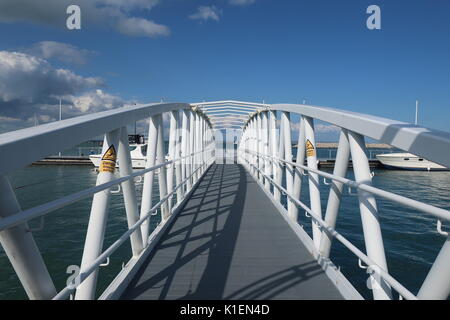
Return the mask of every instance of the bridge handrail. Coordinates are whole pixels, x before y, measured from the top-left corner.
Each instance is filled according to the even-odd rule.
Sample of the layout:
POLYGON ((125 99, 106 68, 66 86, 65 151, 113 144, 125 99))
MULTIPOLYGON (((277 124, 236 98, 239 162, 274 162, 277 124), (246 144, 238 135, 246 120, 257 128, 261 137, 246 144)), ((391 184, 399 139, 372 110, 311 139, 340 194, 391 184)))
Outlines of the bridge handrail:
POLYGON ((311 217, 314 220, 330 235, 335 238, 340 242, 355 255, 369 266, 374 267, 375 265, 378 269, 371 269, 375 272, 378 272, 380 276, 400 294, 404 298, 411 300, 417 300, 417 297, 394 278, 380 266, 371 259, 348 240, 314 213, 308 206, 296 198, 284 188, 267 175, 260 169, 246 160, 247 159, 240 157, 269 181, 275 187, 281 191, 294 202, 296 206, 305 210, 311 217))
POLYGON ((95 137, 143 119, 147 119, 152 116, 166 112, 178 110, 186 110, 191 108, 190 104, 182 103, 156 103, 140 106, 131 106, 72 118, 60 121, 29 128, 14 131, 6 133, 0 135, 0 176, 7 174, 16 169, 21 168, 45 157, 65 150, 95 137))
MULTIPOLYGON (((79 285, 80 285, 107 259, 124 243, 128 240, 131 235, 159 208, 171 197, 176 193, 179 188, 184 185, 202 168, 200 167, 194 170, 192 174, 175 187, 172 192, 169 193, 157 203, 143 216, 121 236, 102 253, 88 266, 84 269, 80 271, 79 275, 73 279, 72 284, 65 287, 52 299, 54 300, 60 300, 68 298, 71 293, 76 290, 79 285)), ((164 225, 169 220, 163 220, 160 224, 164 225)), ((208 163, 215 157, 210 157, 206 162, 208 163)), ((153 239, 155 235, 153 234, 148 238, 153 239)), ((154 232, 158 232, 162 229, 158 229, 154 232)), ((167 165, 171 163, 166 163, 162 165, 167 165)))
MULTIPOLYGON (((435 217, 439 219, 450 221, 450 211, 409 198, 392 192, 386 191, 370 185, 338 176, 319 170, 313 169, 301 164, 289 161, 276 157, 274 157, 251 151, 247 151, 247 153, 251 154, 277 162, 291 165, 291 166, 300 168, 303 170, 313 172, 323 177, 343 183, 343 184, 353 188, 362 190, 394 202, 404 205, 435 217)), ((302 174, 299 170, 298 174, 302 174)))
MULTIPOLYGON (((437 232, 447 238, 430 269, 417 295, 418 299, 446 299, 450 293, 450 234, 442 230, 442 220, 450 221, 450 211, 428 205, 372 186, 372 175, 367 157, 365 139, 369 137, 407 151, 450 168, 450 133, 425 128, 393 120, 348 111, 329 108, 295 104, 273 104, 264 109, 258 110, 251 114, 243 128, 238 147, 239 158, 255 178, 276 203, 286 207, 289 219, 294 225, 298 223, 298 201, 302 196, 301 192, 303 171, 307 171, 309 190, 310 210, 320 219, 323 215, 319 175, 331 180, 324 220, 330 227, 335 228, 341 202, 343 186, 358 190, 358 200, 367 257, 387 272, 388 268, 381 226, 375 197, 380 197, 413 208, 437 218, 437 232), (339 127, 340 135, 336 158, 332 175, 318 170, 314 123, 317 119, 339 127), (297 159, 295 163, 292 159, 292 114, 299 115, 297 159), (351 158, 356 181, 346 179, 347 170, 351 158), (286 204, 281 203, 281 193, 289 193, 286 204), (286 186, 283 192, 277 187, 273 187, 272 180, 280 186, 286 186), (307 166, 302 165, 306 158, 307 166)), ((321 229, 321 224, 312 218, 311 249, 322 257, 329 258, 333 237, 321 229)), ((383 279, 379 283, 382 290, 372 290, 374 299, 393 299, 389 282, 383 279)), ((376 281, 372 276, 370 281, 376 281)))
POLYGON ((34 219, 44 216, 56 210, 95 194, 132 179, 136 177, 142 176, 149 172, 151 172, 171 164, 179 162, 198 154, 205 153, 212 150, 212 148, 202 151, 196 152, 180 158, 172 160, 170 160, 143 170, 137 171, 127 176, 121 177, 105 183, 70 194, 57 199, 19 212, 13 215, 0 219, 0 231, 11 228, 28 221, 34 219))
POLYGON ((270 110, 282 111, 295 113, 332 124, 360 134, 428 159, 444 166, 450 168, 450 133, 395 120, 344 110, 326 107, 305 105, 301 104, 271 104, 270 110))
MULTIPOLYGON (((155 208, 161 207, 160 216, 162 221, 173 219, 175 211, 186 199, 205 173, 214 157, 214 136, 209 118, 201 110, 188 104, 172 103, 163 103, 132 107, 127 107, 69 119, 62 121, 16 131, 0 135, 0 226, 0 240, 18 277, 30 299, 49 299, 58 294, 38 247, 34 241, 33 232, 43 229, 45 215, 89 196, 93 196, 80 270, 90 270, 76 288, 76 299, 94 299, 96 290, 98 269, 104 260, 103 243, 109 212, 110 194, 121 192, 128 230, 105 254, 112 254, 126 239, 130 240, 132 257, 129 262, 137 257, 141 257, 149 251, 150 216, 155 208), (64 150, 101 134, 104 135, 100 166, 95 186, 22 211, 14 190, 7 175, 14 170, 25 166, 50 154, 64 150), (133 173, 134 162, 129 145, 127 125, 149 118, 148 150, 145 159, 145 169, 133 173), (164 127, 163 114, 168 114, 170 131, 168 155, 169 161, 165 161, 166 155, 164 137, 164 127), (152 206, 154 177, 158 168, 159 202, 157 206, 152 206), (143 183, 141 204, 139 208, 134 178, 144 176, 143 183), (27 221, 41 217, 41 227, 32 229, 28 227, 27 221), (114 185, 119 185, 119 191, 111 190, 114 185), (115 176, 117 165, 120 177, 115 176)), ((162 229, 157 229, 151 233, 156 237, 162 229)))

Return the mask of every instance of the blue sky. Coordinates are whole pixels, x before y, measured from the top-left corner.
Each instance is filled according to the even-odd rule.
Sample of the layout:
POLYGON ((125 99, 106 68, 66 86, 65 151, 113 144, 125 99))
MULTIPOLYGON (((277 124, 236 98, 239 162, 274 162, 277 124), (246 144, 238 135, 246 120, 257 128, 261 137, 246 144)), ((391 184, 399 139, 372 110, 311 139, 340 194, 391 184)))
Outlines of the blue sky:
MULTIPOLYGON (((15 77, 12 71, 2 78, 1 60, 18 59, 12 52, 22 52, 21 63, 33 56, 46 61, 48 68, 69 70, 80 81, 76 88, 71 88, 72 78, 66 80, 57 93, 41 87, 30 93, 15 95, 11 87, 7 93, 0 91, 0 123, 3 131, 31 125, 31 114, 38 112, 40 124, 56 118, 53 106, 61 96, 65 105, 75 105, 68 116, 101 110, 103 101, 110 108, 133 102, 175 101, 184 102, 230 99, 273 103, 282 102, 298 103, 305 98, 310 104, 334 107, 412 122, 416 98, 421 102, 420 124, 449 132, 450 108, 450 3, 446 0, 386 1, 345 0, 285 1, 264 0, 244 1, 220 0, 213 1, 195 0, 116 0, 68 1, 80 5, 82 12, 82 29, 69 31, 65 27, 64 0, 40 1, 41 11, 32 0, 2 0, 0 7, 0 32, 0 77, 3 82, 15 77), (366 8, 374 4, 381 7, 381 30, 368 30, 366 26, 366 8), (146 20, 141 29, 132 24, 146 20), (14 3, 23 5, 16 9, 14 3)), ((21 70, 21 75, 30 81, 34 78, 21 70)))

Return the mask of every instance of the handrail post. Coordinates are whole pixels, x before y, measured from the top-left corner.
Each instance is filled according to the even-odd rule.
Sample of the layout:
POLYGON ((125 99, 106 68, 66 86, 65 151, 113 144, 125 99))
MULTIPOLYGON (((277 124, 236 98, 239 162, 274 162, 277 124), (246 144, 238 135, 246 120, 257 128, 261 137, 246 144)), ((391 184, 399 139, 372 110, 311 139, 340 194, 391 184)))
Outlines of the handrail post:
POLYGON ((189 129, 189 155, 190 153, 189 159, 190 167, 189 165, 190 170, 189 173, 191 185, 195 184, 195 179, 193 175, 194 169, 195 167, 194 158, 191 154, 195 152, 195 142, 194 138, 195 134, 195 116, 194 112, 190 109, 189 116, 190 114, 189 121, 190 122, 189 129))
MULTIPOLYGON (((162 164, 166 162, 165 157, 164 132, 163 127, 162 114, 157 115, 158 119, 158 126, 157 128, 158 132, 157 137, 158 135, 157 148, 157 164, 162 164)), ((167 189, 167 181, 166 166, 159 167, 159 174, 158 178, 160 198, 161 199, 165 198, 168 194, 167 189)), ((162 221, 166 221, 170 214, 168 202, 170 200, 166 200, 161 206, 161 217, 162 221)))
MULTIPOLYGON (((284 151, 285 146, 284 131, 285 133, 284 126, 284 121, 280 121, 279 138, 278 147, 278 158, 283 159, 284 159, 285 153, 285 149, 284 151)), ((282 182, 283 172, 283 163, 278 161, 277 166, 276 177, 275 181, 277 185, 281 186, 282 182)), ((281 193, 279 189, 275 187, 274 190, 274 197, 277 202, 280 202, 281 198, 281 193)))
MULTIPOLYGON (((156 162, 156 155, 158 135, 158 125, 159 117, 155 116, 152 116, 149 121, 149 126, 148 143, 146 165, 147 169, 154 166, 156 162)), ((145 173, 143 186, 141 203, 140 218, 142 218, 147 215, 150 211, 152 207, 153 189, 153 184, 155 172, 154 170, 149 172, 145 173)), ((144 249, 147 246, 149 234, 150 222, 150 217, 141 226, 141 230, 144 249)))
MULTIPOLYGON (((388 271, 383 242, 377 207, 375 197, 371 194, 365 191, 358 189, 359 203, 365 242, 368 257, 387 272, 388 271)), ((372 185, 372 177, 370 171, 369 164, 365 150, 365 138, 359 134, 349 131, 348 133, 354 173, 356 182, 372 185)), ((382 279, 377 280, 374 276, 370 275, 370 279, 373 295, 376 300, 392 298, 390 286, 382 279)))
MULTIPOLYGON (((290 117, 290 113, 286 112, 281 112, 281 121, 284 122, 283 131, 284 129, 284 140, 285 150, 284 159, 289 162, 292 162, 292 147, 291 130, 290 117)), ((293 166, 287 162, 285 166, 286 184, 287 193, 292 194, 293 184, 293 166)), ((293 209, 295 206, 291 198, 287 197, 288 214, 292 221, 297 222, 293 214, 293 209)))
MULTIPOLYGON (((183 197, 183 189, 180 185, 183 180, 182 175, 182 161, 178 161, 174 164, 175 168, 175 176, 176 184, 178 188, 176 192, 177 196, 177 203, 178 205, 181 201, 183 197)), ((181 148, 182 150, 180 139, 180 123, 181 121, 179 112, 177 110, 176 119, 176 130, 175 151, 175 156, 173 156, 177 159, 180 159, 182 155, 181 154, 181 148)))
MULTIPOLYGON (((31 232, 28 232, 28 224, 24 223, 17 226, 0 232, 0 242, 12 265, 27 295, 31 299, 50 299, 56 295, 56 290, 52 280, 31 232)), ((5 218, 21 211, 21 209, 9 180, 6 176, 0 176, 0 217, 5 218)))
MULTIPOLYGON (((251 118, 249 122, 249 150, 252 152, 254 152, 254 118, 251 118)), ((254 176, 255 174, 255 168, 252 166, 256 163, 254 163, 255 155, 256 154, 252 153, 249 156, 250 163, 249 161, 250 167, 249 165, 250 173, 254 176)))
MULTIPOLYGON (((169 143, 168 150, 169 160, 175 160, 175 147, 177 136, 177 111, 171 111, 169 114, 170 121, 169 128, 169 143)), ((171 193, 173 189, 175 163, 171 163, 173 164, 168 165, 166 171, 167 169, 167 185, 168 193, 171 193)), ((172 210, 172 205, 173 195, 168 200, 168 209, 170 213, 172 210)))
MULTIPOLYGON (((299 135, 297 145, 296 163, 303 165, 305 158, 305 127, 304 120, 303 116, 300 116, 299 125, 299 135)), ((299 172, 300 169, 297 168, 294 172, 293 198, 300 200, 302 180, 302 176, 299 172)), ((298 221, 298 214, 299 210, 297 206, 293 206, 291 216, 294 221, 298 221)))
POLYGON ((260 182, 264 183, 264 178, 262 174, 263 167, 264 163, 264 159, 262 156, 263 151, 262 134, 262 127, 261 114, 259 111, 256 115, 257 143, 257 168, 259 169, 257 172, 258 177, 260 181, 260 182))
POLYGON ((199 175, 199 174, 198 170, 196 170, 199 166, 199 157, 198 153, 199 149, 199 134, 200 130, 199 120, 199 116, 197 112, 194 112, 194 148, 193 150, 195 154, 194 157, 194 169, 195 173, 194 176, 194 183, 198 181, 199 175))
MULTIPOLYGON (((128 228, 131 228, 139 219, 139 213, 134 180, 130 179, 121 183, 121 187, 123 191, 124 203, 127 219, 128 228)), ((122 127, 121 129, 119 142, 118 159, 120 176, 123 177, 132 174, 132 162, 130 154, 127 127, 122 127)), ((136 257, 140 254, 143 248, 142 233, 138 230, 137 230, 131 234, 130 239, 133 257, 136 257)))
MULTIPOLYGON (((314 126, 313 119, 309 117, 304 117, 305 130, 305 134, 306 144, 305 143, 307 162, 308 168, 318 170, 317 157, 316 146, 315 141, 314 126)), ((309 184, 309 189, 311 210, 318 216, 322 219, 321 201, 320 197, 319 182, 319 178, 317 173, 309 172, 308 176, 309 184)), ((316 249, 319 249, 320 244, 320 240, 321 234, 319 226, 316 221, 312 219, 312 226, 313 238, 316 249)))
MULTIPOLYGON (((182 175, 184 181, 189 175, 190 173, 190 156, 189 158, 190 150, 190 122, 189 118, 190 110, 182 110, 182 133, 181 137, 182 141, 182 154, 183 158, 182 175)), ((191 183, 190 179, 186 179, 186 185, 183 189, 185 195, 191 188, 191 183)))
MULTIPOLYGON (((263 152, 264 156, 268 156, 269 154, 269 141, 268 136, 269 132, 268 123, 268 115, 267 111, 265 111, 261 113, 262 121, 262 138, 263 148, 262 154, 263 152)), ((264 163, 264 168, 263 172, 268 176, 270 176, 270 171, 271 166, 269 161, 267 157, 263 159, 264 163)), ((270 182, 268 179, 264 179, 265 183, 264 184, 266 190, 270 192, 270 182)))
MULTIPOLYGON (((80 270, 81 273, 92 264, 95 259, 101 254, 106 226, 110 196, 110 188, 95 194, 94 194, 85 242, 80 270)), ((117 157, 117 150, 119 142, 120 128, 106 134, 103 142, 101 163, 99 169, 96 186, 114 180, 114 174, 117 157)), ((98 268, 88 276, 77 288, 75 296, 75 300, 91 300, 95 298, 98 273, 98 268)))
POLYGON ((447 299, 450 293, 450 236, 447 236, 446 242, 445 242, 438 255, 427 276, 422 285, 417 296, 419 299, 436 300, 443 300, 447 299))
MULTIPOLYGON (((269 119, 270 137, 269 135, 270 143, 270 155, 272 156, 271 163, 271 167, 272 177, 276 182, 277 170, 277 164, 275 160, 274 162, 274 158, 277 157, 277 148, 278 144, 277 141, 276 120, 276 111, 270 109, 269 114, 269 119)), ((277 188, 273 187, 273 194, 275 197, 275 193, 277 189, 277 188)))
MULTIPOLYGON (((341 200, 343 189, 343 183, 332 179, 325 216, 325 221, 331 228, 335 229, 337 217, 341 200)), ((337 152, 333 173, 333 175, 345 178, 347 173, 349 163, 350 149, 347 130, 345 129, 341 129, 340 137, 337 152)), ((329 258, 331 247, 333 237, 326 231, 322 231, 321 242, 319 252, 325 258, 329 258)))

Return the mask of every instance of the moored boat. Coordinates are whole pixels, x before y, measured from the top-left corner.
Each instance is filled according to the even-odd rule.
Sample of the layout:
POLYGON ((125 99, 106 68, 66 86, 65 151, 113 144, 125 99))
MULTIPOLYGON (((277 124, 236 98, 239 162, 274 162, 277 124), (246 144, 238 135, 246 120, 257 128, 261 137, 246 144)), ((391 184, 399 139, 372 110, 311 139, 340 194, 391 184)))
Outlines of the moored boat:
POLYGON ((409 153, 390 153, 386 154, 382 154, 376 155, 377 159, 386 167, 395 169, 414 170, 435 171, 450 170, 443 166, 436 163, 420 157, 416 155, 409 153))

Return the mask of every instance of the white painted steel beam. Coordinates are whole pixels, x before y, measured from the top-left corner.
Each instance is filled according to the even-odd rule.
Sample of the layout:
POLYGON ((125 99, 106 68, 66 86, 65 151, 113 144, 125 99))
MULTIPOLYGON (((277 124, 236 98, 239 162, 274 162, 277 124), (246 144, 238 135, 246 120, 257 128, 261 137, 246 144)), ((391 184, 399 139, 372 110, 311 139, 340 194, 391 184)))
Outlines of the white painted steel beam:
MULTIPOLYGON (((306 141, 305 136, 305 122, 303 116, 300 116, 299 123, 299 132, 296 159, 296 163, 304 164, 306 153, 306 149, 305 145, 306 141)), ((303 170, 296 169, 294 172, 294 182, 292 194, 295 199, 300 200, 302 181, 303 170)), ((297 206, 293 206, 291 213, 291 219, 294 221, 298 221, 298 214, 299 210, 297 206)))
MULTIPOLYGON (((315 140, 314 126, 313 119, 309 117, 304 117, 305 131, 305 138, 306 142, 305 146, 306 150, 306 155, 308 168, 316 170, 318 169, 316 145, 315 140)), ((316 215, 322 218, 322 212, 320 196, 320 184, 318 174, 310 172, 308 176, 311 210, 316 213, 316 215)), ((316 221, 312 221, 312 226, 313 238, 316 249, 319 249, 320 243, 321 232, 319 227, 316 221)))
MULTIPOLYGON (((166 161, 165 158, 165 148, 164 135, 162 115, 161 114, 156 116, 158 118, 157 125, 157 130, 158 132, 157 137, 156 164, 162 164, 166 161)), ((159 188, 160 200, 165 198, 168 194, 167 187, 167 174, 166 167, 162 166, 159 170, 158 179, 159 188)), ((161 220, 166 221, 170 215, 169 204, 168 206, 168 200, 161 205, 161 220)))
MULTIPOLYGON (((38 299, 50 299, 56 294, 56 290, 39 250, 35 242, 32 234, 29 230, 28 223, 24 223, 7 230, 0 231, 0 242, 14 269, 28 297, 33 300, 38 299)), ((0 176, 0 220, 13 215, 21 211, 21 209, 9 180, 4 176, 0 176)))
POLYGON ((0 154, 5 156, 0 157, 0 176, 5 174, 48 156, 70 148, 95 137, 137 121, 142 120, 162 112, 190 108, 189 104, 169 103, 164 104, 154 104, 136 107, 126 107, 87 115, 68 119, 39 126, 5 133, 0 135, 0 154))
MULTIPOLYGON (((291 131, 290 114, 286 112, 281 112, 281 121, 284 122, 283 128, 284 132, 283 131, 284 141, 284 151, 285 149, 284 159, 289 162, 292 162, 292 146, 291 131)), ((286 187, 287 191, 291 194, 293 189, 293 178, 294 180, 293 172, 293 168, 291 164, 286 164, 285 167, 286 187)), ((287 200, 288 213, 291 219, 295 222, 293 212, 295 205, 289 197, 287 200)))
MULTIPOLYGON (((139 219, 139 212, 134 179, 130 179, 121 183, 121 188, 123 193, 125 210, 127 218, 128 229, 132 227, 139 219)), ((123 177, 127 176, 133 173, 131 155, 130 157, 128 134, 126 127, 122 127, 120 131, 120 135, 118 153, 119 168, 120 176, 123 177)), ((139 229, 130 235, 130 240, 133 256, 136 257, 142 252, 143 246, 142 234, 139 229)))
MULTIPOLYGON (((149 125, 148 144, 147 148, 146 163, 146 168, 153 167, 156 163, 156 158, 158 135, 158 123, 160 118, 156 115, 150 118, 149 125)), ((146 216, 152 207, 153 185, 155 173, 156 172, 152 171, 144 174, 144 180, 142 192, 141 208, 140 213, 140 217, 146 216)), ((141 226, 141 230, 144 248, 147 246, 149 234, 150 223, 150 219, 147 219, 141 226)))
MULTIPOLYGON (((359 204, 364 234, 365 244, 368 257, 387 272, 388 271, 383 241, 375 197, 371 194, 362 190, 358 190, 359 204)), ((356 133, 349 131, 348 133, 355 180, 360 183, 372 185, 372 178, 368 160, 365 150, 365 141, 364 137, 356 133)), ((374 299, 379 300, 392 299, 391 289, 387 283, 381 279, 377 279, 376 275, 371 275, 370 278, 374 299)))
POLYGON ((385 118, 338 109, 324 107, 293 104, 274 104, 269 108, 276 110, 291 112, 305 115, 312 118, 330 123, 339 127, 347 129, 364 136, 377 140, 381 143, 385 143, 440 164, 446 167, 450 168, 450 133, 433 129, 417 126, 413 124, 385 118))
MULTIPOLYGON (((330 191, 324 220, 331 228, 335 229, 335 228, 343 191, 343 183, 335 180, 332 180, 330 184, 330 191)), ((350 154, 350 149, 347 130, 342 129, 340 136, 334 168, 333 175, 345 178, 348 170, 350 154)), ((328 232, 324 231, 322 233, 320 247, 319 251, 322 256, 329 259, 329 257, 333 237, 328 232)))
MULTIPOLYGON (((98 258, 102 251, 105 231, 109 211, 110 189, 94 194, 91 210, 84 247, 82 260, 80 268, 81 273, 94 261, 98 258)), ((98 267, 77 289, 75 296, 75 300, 93 300, 95 297, 98 273, 98 267)), ((115 158, 117 154, 120 134, 120 128, 105 134, 102 150, 102 159, 107 158, 115 158)), ((114 172, 116 161, 102 160, 97 179, 97 186, 115 179, 114 172), (104 161, 108 161, 108 165, 102 167, 104 161)))

